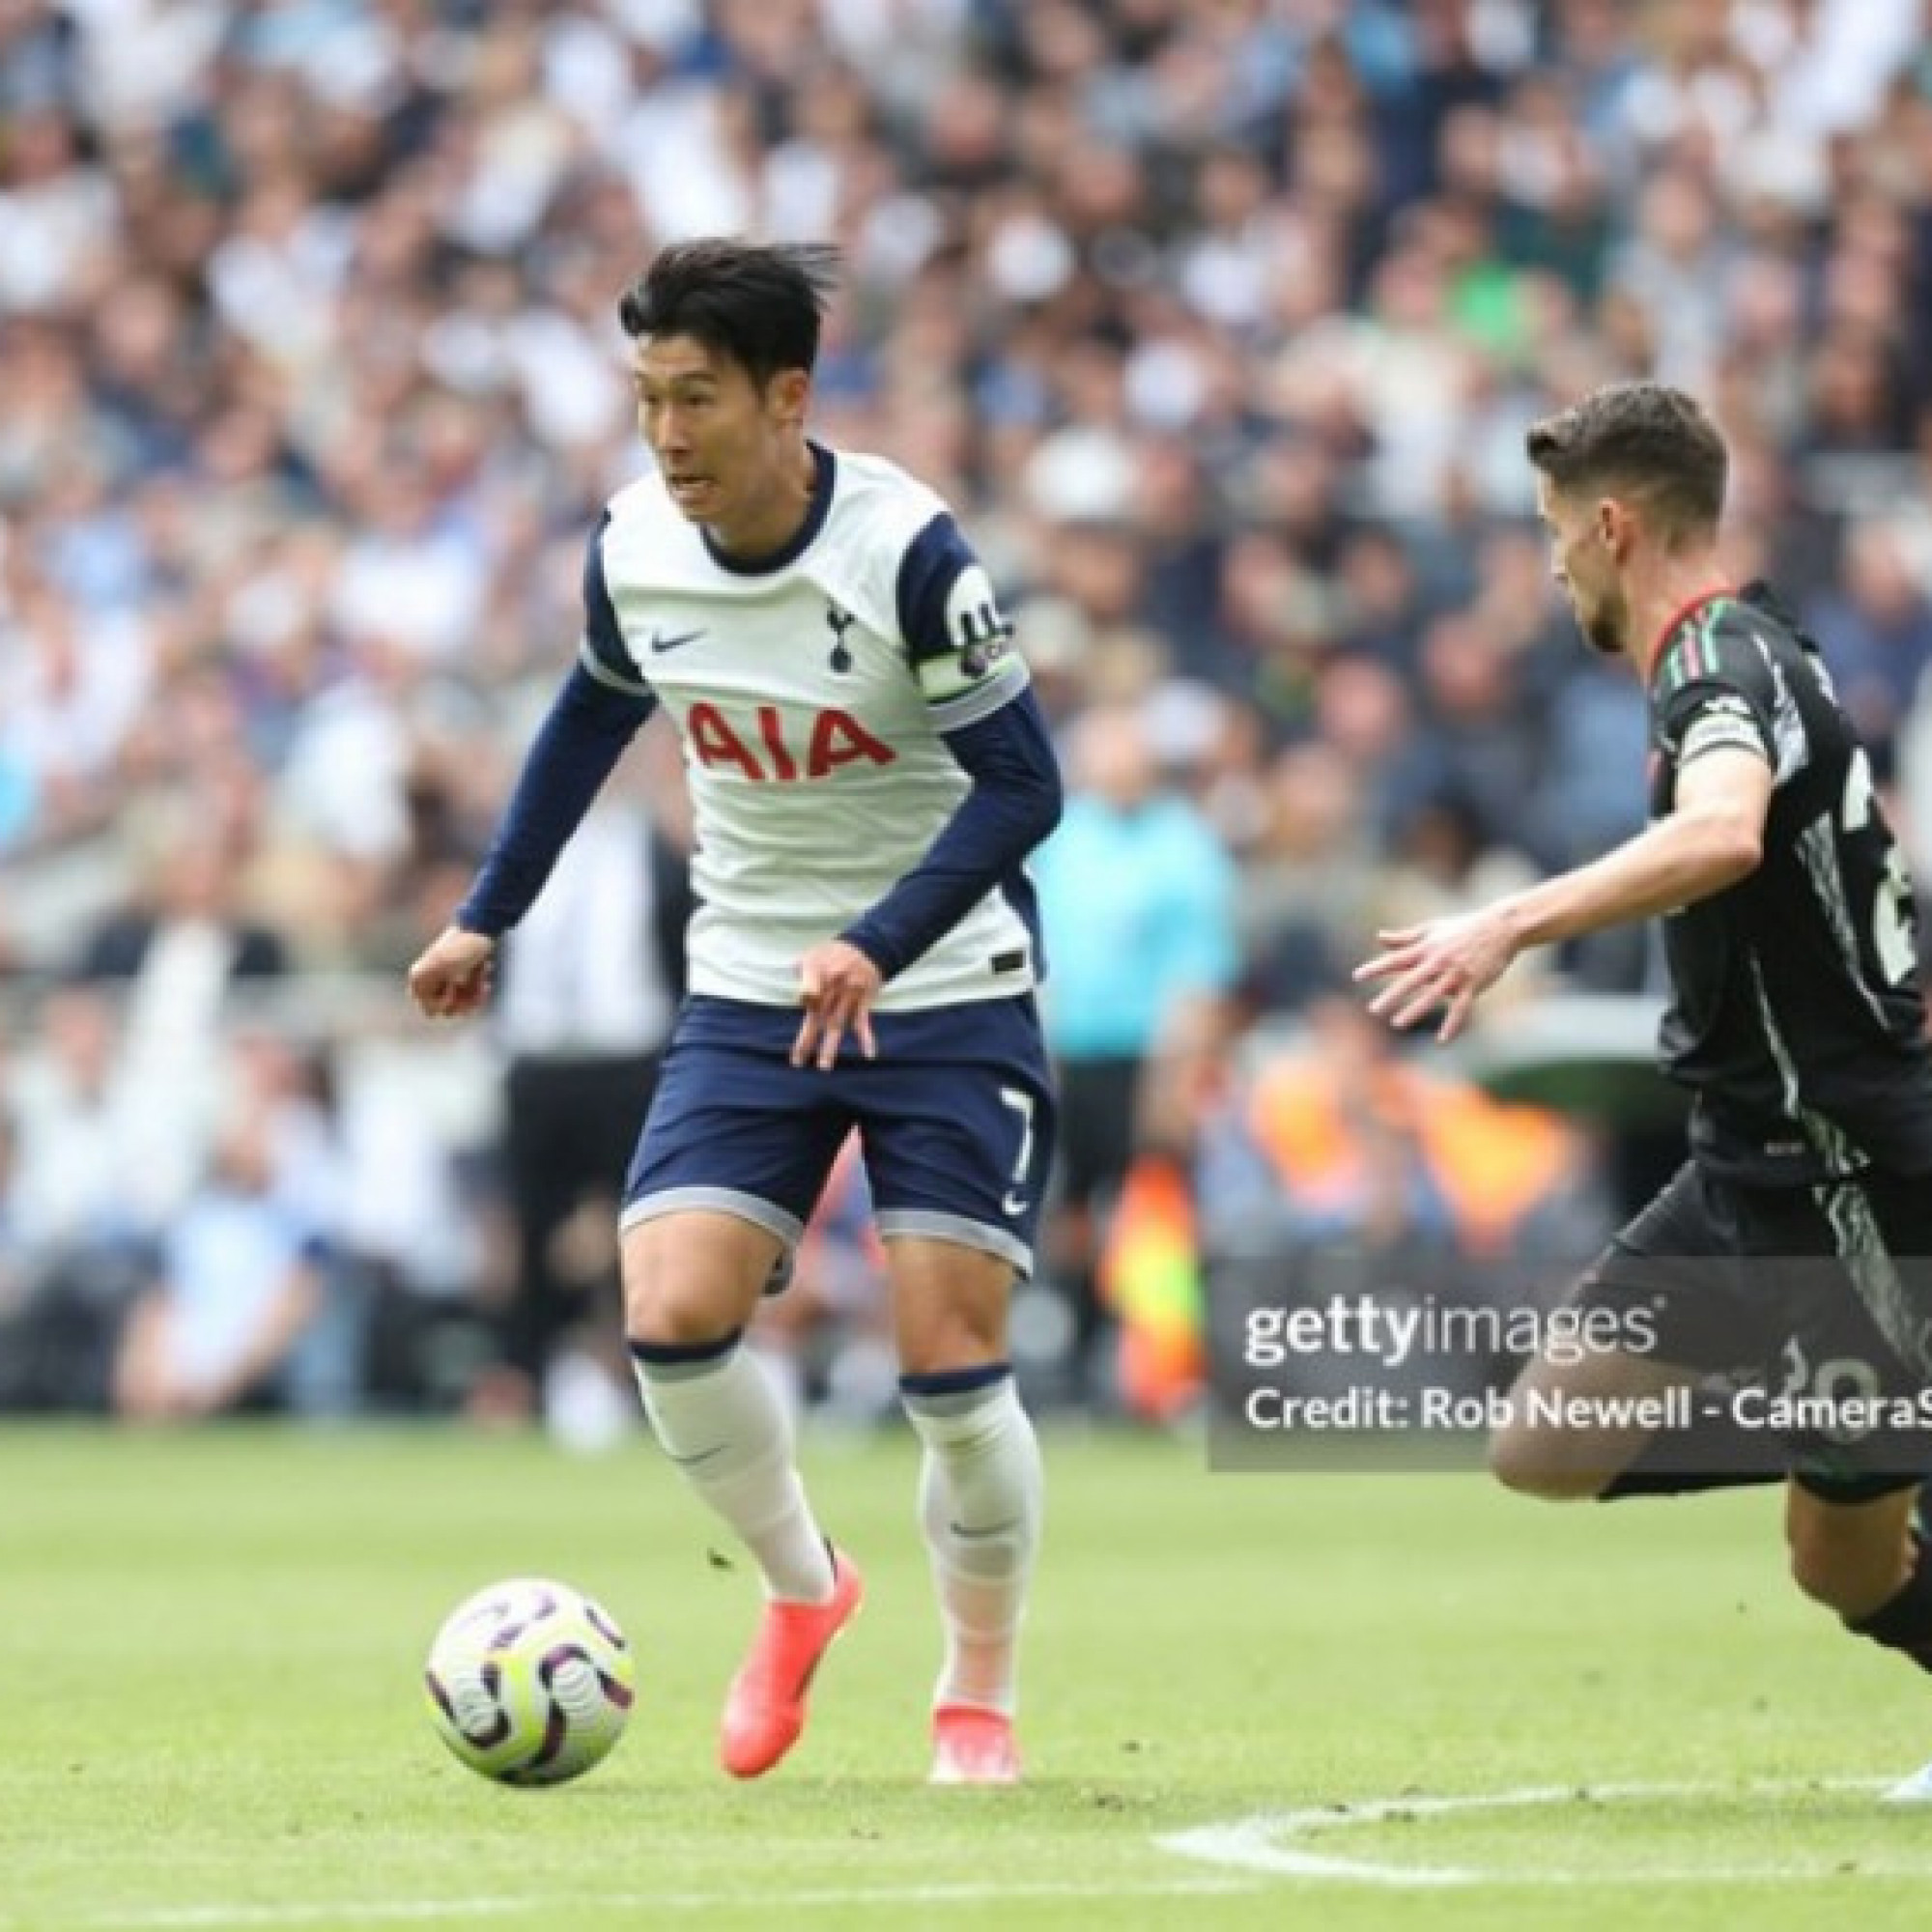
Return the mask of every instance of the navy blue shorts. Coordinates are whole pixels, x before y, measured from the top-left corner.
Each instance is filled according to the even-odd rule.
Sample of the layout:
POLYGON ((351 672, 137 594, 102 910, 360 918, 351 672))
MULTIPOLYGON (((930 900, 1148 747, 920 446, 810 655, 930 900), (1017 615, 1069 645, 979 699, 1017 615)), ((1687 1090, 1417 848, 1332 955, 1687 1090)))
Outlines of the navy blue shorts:
POLYGON ((799 1010, 694 995, 680 1013, 628 1178, 622 1218, 624 1228, 666 1213, 700 1208, 731 1212, 776 1234, 791 1249, 803 1236, 842 1142, 856 1128, 880 1235, 946 1238, 998 1255, 1028 1274, 1055 1135, 1056 1112, 1047 1057, 1034 999, 1023 995, 912 1012, 872 1014, 878 1058, 867 1062, 848 1036, 832 1070, 791 1066, 788 1056, 803 1015, 799 1010))

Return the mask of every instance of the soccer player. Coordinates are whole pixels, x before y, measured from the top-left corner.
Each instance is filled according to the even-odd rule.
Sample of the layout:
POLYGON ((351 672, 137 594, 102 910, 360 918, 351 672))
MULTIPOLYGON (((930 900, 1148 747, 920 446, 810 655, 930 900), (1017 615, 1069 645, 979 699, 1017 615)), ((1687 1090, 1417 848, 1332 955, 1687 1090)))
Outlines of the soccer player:
MULTIPOLYGON (((1932 1436, 1916 1427, 1915 1400, 1932 1384, 1932 1064, 1923 1031, 1912 885, 1875 797, 1869 762, 1837 704, 1817 649, 1761 586, 1732 587, 1717 544, 1728 459, 1719 432, 1691 397, 1654 383, 1606 387, 1528 431, 1527 443, 1556 577, 1593 648, 1631 661, 1650 695, 1650 826, 1598 860, 1466 914, 1385 933, 1355 978, 1379 984, 1371 1009, 1404 1028, 1439 1013, 1438 1037, 1454 1038, 1479 998, 1522 949, 1661 914, 1673 996, 1660 1042, 1665 1070, 1693 1094, 1689 1161, 1572 1290, 1574 1309, 1608 1312, 1628 1347, 1528 1363, 1490 1455, 1505 1485, 1552 1499, 1613 1493, 1645 1460, 1645 1431, 1621 1424, 1609 1399, 1654 1395, 1720 1373, 1754 1373, 1785 1413, 1786 1532, 1795 1580, 1855 1631, 1932 1670, 1932 1551, 1910 1529, 1915 1490, 1932 1464, 1932 1436), (1856 1406, 1788 1406, 1832 1395, 1865 1397, 1864 1431, 1856 1406)), ((1749 1470, 1677 1467, 1632 1484, 1652 1492, 1750 1479, 1749 1470)))
POLYGON ((781 1283, 839 1146, 856 1127, 886 1251, 904 1408, 923 1446, 922 1513, 947 1639, 932 1717, 934 1782, 1013 1782, 1016 1638, 1042 1517, 1041 1461, 1007 1360, 1007 1313, 1013 1275, 1030 1268, 1055 1110, 1033 991, 1041 964, 1025 857, 1058 822, 1062 792, 1049 736, 987 576, 941 499, 887 461, 824 447, 806 433, 832 251, 712 239, 668 247, 622 298, 642 433, 657 471, 616 494, 587 549, 582 654, 533 744, 492 848, 454 922, 411 968, 412 996, 428 1015, 473 1013, 486 998, 497 937, 516 923, 631 736, 660 707, 679 731, 696 818, 689 986, 627 1181, 621 1241, 628 1336, 645 1406, 666 1453, 756 1559, 768 1596, 759 1629, 725 1701, 720 1756, 739 1777, 768 1772, 800 1737, 812 1672, 862 1599, 859 1569, 823 1535, 800 1480, 786 1408, 740 1337, 762 1293, 781 1283))

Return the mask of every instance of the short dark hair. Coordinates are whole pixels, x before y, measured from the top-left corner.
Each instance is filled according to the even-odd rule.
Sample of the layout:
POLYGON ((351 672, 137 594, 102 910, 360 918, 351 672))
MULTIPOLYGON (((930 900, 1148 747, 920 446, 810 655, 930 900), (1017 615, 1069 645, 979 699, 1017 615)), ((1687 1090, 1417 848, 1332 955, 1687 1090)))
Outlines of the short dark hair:
POLYGON ((1524 438, 1528 459, 1565 495, 1593 490, 1625 491, 1645 500, 1667 542, 1715 530, 1722 511, 1729 461, 1720 432, 1696 400, 1683 390, 1654 382, 1632 382, 1600 388, 1564 411, 1533 423, 1524 438))
POLYGON ((647 335, 688 335, 740 364, 760 384, 782 370, 814 368, 827 298, 837 277, 838 250, 827 244, 759 244, 729 238, 707 238, 679 242, 661 251, 620 298, 618 315, 623 328, 634 340, 647 335))

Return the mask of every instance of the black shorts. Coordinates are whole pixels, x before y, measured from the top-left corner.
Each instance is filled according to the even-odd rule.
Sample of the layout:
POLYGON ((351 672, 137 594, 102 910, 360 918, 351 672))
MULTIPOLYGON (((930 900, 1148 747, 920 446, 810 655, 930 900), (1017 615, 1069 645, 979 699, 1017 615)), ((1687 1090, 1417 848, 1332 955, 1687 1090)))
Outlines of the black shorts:
POLYGON ((1060 1100, 1059 1166, 1061 1198, 1069 1206, 1106 1210, 1118 1195, 1134 1155, 1137 1097, 1143 1064, 1138 1058, 1065 1059, 1059 1064, 1060 1100))
POLYGON ((1572 1307, 1615 1309, 1621 1333, 1648 1335, 1652 1359, 1700 1372, 1730 1387, 1725 1399, 1739 1422, 1782 1438, 1793 1476, 1829 1501, 1868 1500, 1932 1475, 1932 1178, 1874 1172, 1806 1187, 1756 1188, 1715 1177, 1691 1161, 1616 1236, 1571 1293, 1572 1307))

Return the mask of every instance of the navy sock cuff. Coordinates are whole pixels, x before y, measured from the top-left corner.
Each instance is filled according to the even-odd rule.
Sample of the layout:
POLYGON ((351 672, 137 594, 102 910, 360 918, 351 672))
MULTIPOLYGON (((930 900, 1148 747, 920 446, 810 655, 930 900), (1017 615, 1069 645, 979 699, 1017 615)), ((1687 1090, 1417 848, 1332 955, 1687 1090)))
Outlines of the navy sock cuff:
POLYGON ((1012 1376, 1011 1364, 1005 1359, 971 1367, 922 1374, 905 1374, 898 1378, 901 1397, 916 1399, 939 1398, 976 1393, 989 1388, 1012 1376))
POLYGON ((744 1331, 741 1327, 732 1329, 722 1338, 695 1343, 660 1343, 632 1340, 628 1343, 629 1351, 636 1361, 646 1368, 688 1368, 721 1360, 738 1346, 744 1331))
POLYGON ((1848 1629, 1884 1646, 1904 1652, 1922 1667, 1932 1671, 1932 1548, 1918 1543, 1914 1568, 1908 1579, 1893 1596, 1867 1616, 1857 1620, 1845 1619, 1848 1629))

